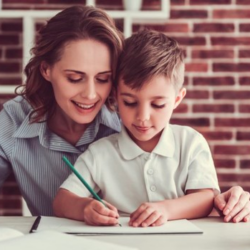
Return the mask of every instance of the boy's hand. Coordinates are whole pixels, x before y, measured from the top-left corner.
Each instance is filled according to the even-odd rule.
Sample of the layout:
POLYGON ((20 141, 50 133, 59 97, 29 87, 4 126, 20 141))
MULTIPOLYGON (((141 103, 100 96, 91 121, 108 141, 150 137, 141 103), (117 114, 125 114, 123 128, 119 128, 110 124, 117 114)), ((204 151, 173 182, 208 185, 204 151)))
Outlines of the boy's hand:
POLYGON ((117 210, 114 206, 110 204, 105 201, 103 202, 108 206, 106 207, 100 202, 94 199, 90 201, 88 205, 86 205, 84 211, 83 210, 84 216, 84 220, 87 224, 92 225, 101 226, 99 225, 110 226, 118 224, 118 219, 119 215, 117 210))
POLYGON ((155 226, 159 226, 165 223, 168 219, 166 207, 160 202, 156 202, 154 203, 144 203, 140 205, 138 209, 130 215, 130 219, 129 224, 130 226, 137 227, 141 226, 142 227, 155 226))
POLYGON ((237 186, 231 188, 227 191, 216 196, 214 200, 214 206, 221 211, 225 217, 224 216, 224 221, 228 223, 231 219, 234 222, 238 222, 242 221, 246 222, 250 220, 250 205, 249 196, 250 198, 249 192, 244 191, 241 187, 237 186))

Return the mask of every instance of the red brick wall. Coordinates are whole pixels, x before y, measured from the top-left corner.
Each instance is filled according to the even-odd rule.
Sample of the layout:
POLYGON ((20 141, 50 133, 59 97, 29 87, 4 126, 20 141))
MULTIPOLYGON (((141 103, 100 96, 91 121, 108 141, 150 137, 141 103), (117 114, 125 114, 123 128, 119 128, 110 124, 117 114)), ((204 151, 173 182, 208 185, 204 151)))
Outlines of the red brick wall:
MULTIPOLYGON (((186 75, 185 84, 188 92, 184 101, 175 113, 172 122, 180 124, 190 125, 200 131, 207 138, 214 158, 222 191, 233 185, 239 184, 250 192, 250 65, 250 0, 171 0, 170 19, 161 24, 134 25, 134 31, 143 26, 156 29, 176 38, 185 49, 186 55, 186 75)), ((21 20, 0 19, 0 85, 15 85, 21 83, 22 33, 21 20)), ((86 1, 74 0, 69 1, 61 0, 3 0, 3 9, 57 9, 66 7, 72 4, 84 4, 86 1)), ((0 191, 0 214, 16 214, 21 213, 20 206, 20 196, 12 175, 0 191)), ((97 3, 99 7, 106 9, 122 9, 121 0, 98 0, 97 3)), ((149 9, 154 10, 159 8, 160 1, 154 0, 144 0, 143 9, 149 9)), ((0 94, 0 109, 3 102, 11 97, 0 94)))

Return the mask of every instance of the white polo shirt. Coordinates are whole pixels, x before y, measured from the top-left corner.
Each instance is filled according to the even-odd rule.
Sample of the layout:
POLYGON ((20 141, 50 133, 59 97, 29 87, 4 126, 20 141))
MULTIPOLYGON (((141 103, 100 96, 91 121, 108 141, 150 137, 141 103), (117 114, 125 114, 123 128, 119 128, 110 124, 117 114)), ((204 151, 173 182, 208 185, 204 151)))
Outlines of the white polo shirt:
MULTIPOLYGON (((92 143, 86 151, 80 155, 75 164, 75 167, 83 177, 96 192, 102 190, 103 199, 111 203, 122 213, 130 213, 134 211, 144 202, 153 202, 168 199, 174 199, 185 195, 186 190, 211 188, 219 191, 218 183, 215 168, 208 144, 201 134, 189 127, 174 125, 168 125, 164 130, 158 143, 154 150, 150 153, 144 151, 133 142, 123 126, 121 133, 112 135, 92 143)), ((70 191, 81 197, 87 197, 91 196, 89 192, 73 173, 72 173, 60 187, 70 191)))

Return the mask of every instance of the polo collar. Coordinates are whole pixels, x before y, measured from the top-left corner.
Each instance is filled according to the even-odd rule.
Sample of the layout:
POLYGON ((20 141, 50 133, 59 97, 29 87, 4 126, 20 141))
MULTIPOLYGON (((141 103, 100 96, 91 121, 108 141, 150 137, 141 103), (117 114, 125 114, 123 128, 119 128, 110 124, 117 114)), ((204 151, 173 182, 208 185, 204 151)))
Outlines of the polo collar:
MULTIPOLYGON (((122 128, 121 132, 118 137, 118 143, 122 156, 127 160, 131 160, 145 153, 145 151, 143 150, 136 144, 134 142, 130 137, 127 132, 124 126, 122 126, 122 128)), ((172 130, 170 126, 167 126, 163 131, 159 141, 155 148, 153 149, 152 153, 160 155, 164 157, 173 157, 174 153, 175 145, 175 141, 174 136, 172 130)))

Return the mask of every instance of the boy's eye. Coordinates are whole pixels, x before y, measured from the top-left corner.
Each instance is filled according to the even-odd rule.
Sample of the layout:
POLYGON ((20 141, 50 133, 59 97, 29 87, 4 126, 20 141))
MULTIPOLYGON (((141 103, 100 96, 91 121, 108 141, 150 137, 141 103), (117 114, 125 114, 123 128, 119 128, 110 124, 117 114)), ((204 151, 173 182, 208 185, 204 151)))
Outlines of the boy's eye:
POLYGON ((100 78, 96 78, 98 82, 102 83, 106 83, 109 82, 109 78, 104 78, 106 79, 100 78))
POLYGON ((165 106, 165 104, 160 105, 152 104, 153 107, 159 109, 166 107, 165 106))
POLYGON ((134 107, 138 104, 135 102, 130 102, 124 101, 124 105, 127 106, 132 107, 134 107))

